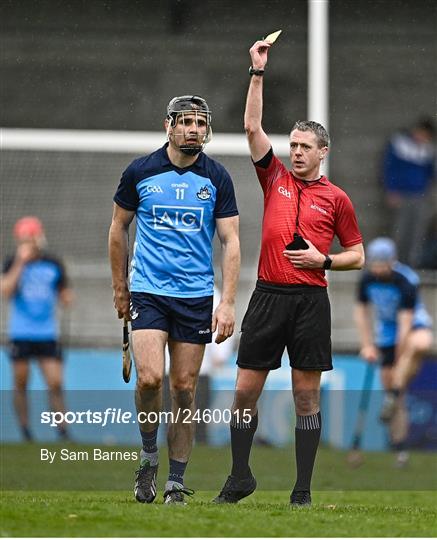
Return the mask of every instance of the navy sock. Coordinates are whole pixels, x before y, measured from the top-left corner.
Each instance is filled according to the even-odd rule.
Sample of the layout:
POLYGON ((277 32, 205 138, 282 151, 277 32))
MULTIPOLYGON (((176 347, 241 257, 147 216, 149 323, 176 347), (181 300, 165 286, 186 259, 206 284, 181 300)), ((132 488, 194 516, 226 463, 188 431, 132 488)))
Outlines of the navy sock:
POLYGON ((26 441, 32 441, 33 438, 29 428, 26 426, 21 426, 21 429, 23 437, 26 441))
POLYGON ((158 451, 157 444, 157 440, 158 428, 156 428, 149 432, 145 432, 140 430, 140 433, 142 441, 142 446, 145 453, 154 453, 158 451))
POLYGON ((232 459, 233 461, 231 475, 241 479, 246 478, 250 475, 249 458, 253 440, 258 424, 258 414, 253 415, 250 422, 245 422, 242 420, 236 422, 237 416, 234 414, 230 425, 231 437, 232 459))
POLYGON ((399 441, 399 442, 391 444, 391 447, 394 452, 398 452, 405 451, 407 448, 406 441, 399 441))
POLYGON ((58 435, 61 440, 67 440, 68 438, 68 433, 65 427, 66 426, 59 426, 58 429, 58 435))
POLYGON ((294 490, 299 491, 310 491, 311 479, 317 450, 319 443, 321 428, 321 415, 319 411, 318 413, 312 415, 302 416, 297 415, 297 419, 295 433, 295 446, 296 458, 297 478, 294 490))
POLYGON ((183 485, 184 483, 183 478, 187 464, 187 462, 182 462, 174 460, 170 458, 169 461, 169 471, 168 482, 176 482, 183 485))

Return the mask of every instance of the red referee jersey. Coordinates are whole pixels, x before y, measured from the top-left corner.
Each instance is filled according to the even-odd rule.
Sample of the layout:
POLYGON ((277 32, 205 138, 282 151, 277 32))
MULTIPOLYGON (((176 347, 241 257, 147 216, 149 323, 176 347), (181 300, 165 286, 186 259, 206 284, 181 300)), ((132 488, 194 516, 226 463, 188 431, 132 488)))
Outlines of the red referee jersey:
POLYGON ((305 284, 319 286, 327 286, 324 269, 297 269, 283 255, 284 247, 293 240, 293 233, 298 232, 305 238, 311 241, 321 253, 328 254, 335 234, 343 247, 348 247, 361 243, 362 239, 353 206, 346 193, 331 183, 324 175, 318 182, 308 183, 296 178, 274 154, 268 168, 255 167, 257 175, 264 193, 264 209, 261 250, 258 271, 258 278, 263 281, 280 284, 305 284), (296 218, 299 202, 299 230, 296 231, 296 218))

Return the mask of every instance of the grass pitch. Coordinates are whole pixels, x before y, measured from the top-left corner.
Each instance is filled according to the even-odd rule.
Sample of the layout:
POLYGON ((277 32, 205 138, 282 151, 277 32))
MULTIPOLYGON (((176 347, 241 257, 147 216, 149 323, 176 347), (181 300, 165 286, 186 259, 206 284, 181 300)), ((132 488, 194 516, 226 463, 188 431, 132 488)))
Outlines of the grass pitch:
MULTIPOLYGON (((196 537, 246 537, 250 536, 291 537, 380 536, 384 537, 435 536, 437 517, 435 488, 437 483, 435 455, 429 454, 414 454, 409 469, 393 470, 391 455, 369 453, 363 467, 351 471, 345 463, 345 453, 321 448, 319 453, 314 477, 313 506, 309 509, 290 509, 288 503, 290 490, 294 477, 293 452, 291 448, 281 449, 254 447, 252 467, 258 481, 258 489, 253 495, 236 505, 217 506, 210 503, 223 484, 229 469, 229 449, 194 448, 185 483, 197 491, 185 507, 170 507, 162 505, 162 490, 167 473, 165 449, 161 449, 160 490, 154 504, 143 506, 134 500, 132 492, 135 462, 105 463, 90 461, 46 464, 40 461, 40 445, 6 445, 1 450, 2 479, 0 536, 56 536, 83 537, 87 536, 196 537)), ((68 445, 69 450, 92 451, 91 447, 68 445)), ((63 446, 46 445, 52 451, 59 451, 63 446)))

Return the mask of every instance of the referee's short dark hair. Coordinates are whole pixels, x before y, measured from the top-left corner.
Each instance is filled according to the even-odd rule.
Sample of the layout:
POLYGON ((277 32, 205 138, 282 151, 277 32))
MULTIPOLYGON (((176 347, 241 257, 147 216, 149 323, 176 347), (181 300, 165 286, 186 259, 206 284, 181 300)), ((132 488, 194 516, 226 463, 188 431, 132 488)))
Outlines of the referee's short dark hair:
POLYGON ((297 130, 302 131, 311 131, 316 135, 319 147, 321 148, 325 147, 329 147, 330 140, 329 135, 325 128, 320 124, 314 121, 306 120, 298 120, 294 125, 291 131, 297 130))

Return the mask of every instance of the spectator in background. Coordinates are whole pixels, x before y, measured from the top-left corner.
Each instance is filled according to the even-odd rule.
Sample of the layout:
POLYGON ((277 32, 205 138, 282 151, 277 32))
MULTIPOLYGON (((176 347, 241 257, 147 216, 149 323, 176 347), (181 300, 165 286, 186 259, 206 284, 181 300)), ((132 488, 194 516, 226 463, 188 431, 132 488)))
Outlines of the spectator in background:
POLYGON ((399 261, 418 268, 423 248, 431 204, 429 195, 431 184, 435 174, 435 149, 433 143, 435 135, 435 128, 433 122, 427 119, 423 119, 416 122, 410 131, 394 133, 386 149, 384 160, 384 185, 387 205, 394 210, 392 235, 397 245, 399 261))
MULTIPOLYGON (((15 255, 6 259, 0 281, 1 294, 10 300, 10 313, 8 331, 10 342, 14 376, 14 403, 23 437, 28 441, 33 440, 29 425, 28 405, 26 392, 29 373, 29 362, 31 358, 36 358, 47 383, 51 408, 55 411, 65 411, 62 390, 62 358, 59 341, 59 332, 56 314, 58 301, 66 307, 72 302, 72 292, 69 286, 63 265, 56 259, 45 252, 46 240, 42 223, 38 218, 29 216, 19 219, 14 226, 14 234, 17 246, 15 255)), ((66 425, 59 425, 59 434, 61 438, 67 438, 66 425)))
POLYGON ((437 270, 437 211, 432 216, 426 233, 419 267, 424 269, 437 270))
POLYGON ((362 276, 359 285, 355 317, 361 344, 360 356, 368 362, 380 361, 382 384, 386 392, 380 416, 381 421, 389 425, 392 449, 397 452, 396 464, 403 467, 408 460, 405 443, 408 433, 408 420, 404 397, 407 386, 419 369, 423 357, 432 345, 432 321, 418 293, 419 279, 416 273, 407 266, 396 261, 396 248, 394 242, 388 238, 380 237, 369 243, 366 254, 367 270, 362 276), (374 323, 374 332, 372 328, 372 319, 374 323))

